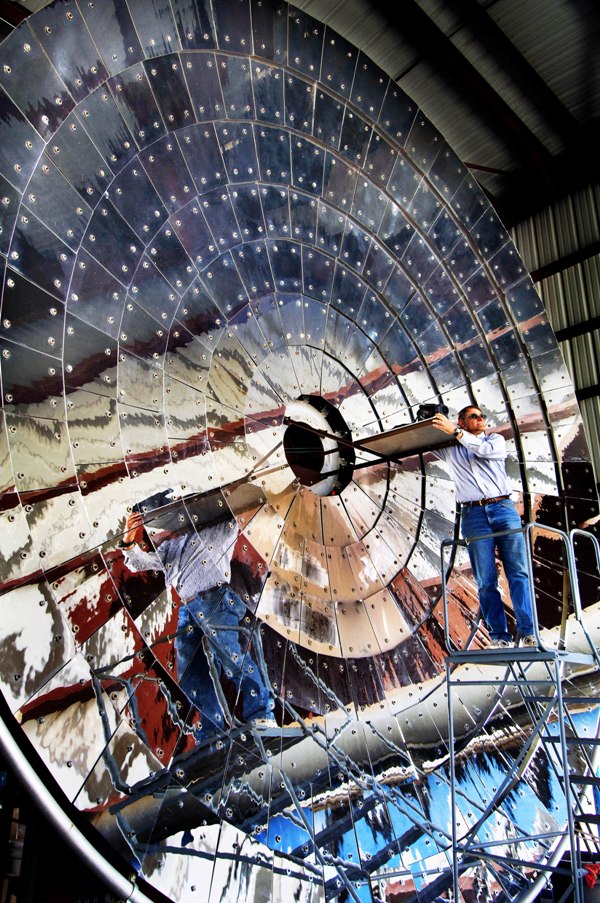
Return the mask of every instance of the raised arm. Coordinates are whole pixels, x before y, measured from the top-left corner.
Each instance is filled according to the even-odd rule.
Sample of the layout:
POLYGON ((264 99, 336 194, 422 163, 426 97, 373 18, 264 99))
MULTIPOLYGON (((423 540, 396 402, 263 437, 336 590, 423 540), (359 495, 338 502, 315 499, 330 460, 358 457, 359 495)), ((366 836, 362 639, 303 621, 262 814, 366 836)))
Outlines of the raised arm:
POLYGON ((124 554, 125 562, 128 568, 133 571, 154 570, 163 570, 163 564, 157 552, 153 550, 147 537, 141 513, 132 511, 127 518, 126 530, 121 544, 124 554))
POLYGON ((507 455, 505 438, 499 434, 493 433, 482 436, 475 436, 468 433, 464 433, 458 438, 459 443, 468 448, 473 454, 477 458, 489 460, 504 460, 507 455))
POLYGON ((124 548, 128 548, 134 545, 138 545, 145 551, 148 547, 146 541, 143 519, 141 512, 132 511, 127 518, 126 528, 121 545, 124 548))

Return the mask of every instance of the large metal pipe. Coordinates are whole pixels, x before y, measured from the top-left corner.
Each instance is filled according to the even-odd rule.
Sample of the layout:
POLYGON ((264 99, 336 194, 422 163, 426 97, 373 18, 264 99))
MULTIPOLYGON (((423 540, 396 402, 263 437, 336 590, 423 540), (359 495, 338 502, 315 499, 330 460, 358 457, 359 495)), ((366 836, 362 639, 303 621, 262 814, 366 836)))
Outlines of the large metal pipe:
POLYGON ((153 903, 152 899, 137 887, 134 879, 127 877, 120 872, 97 850, 76 825, 66 810, 62 808, 30 763, 27 757, 10 732, 4 720, 0 718, 0 746, 4 755, 26 791, 51 825, 72 848, 82 862, 86 864, 125 903, 153 903))
MULTIPOLYGON (((341 776, 340 783, 352 781, 356 788, 370 789, 386 781, 386 769, 390 769, 393 782, 408 784, 439 765, 449 753, 447 748, 449 720, 446 679, 442 675, 420 686, 417 694, 415 687, 403 687, 380 704, 367 707, 358 720, 341 711, 313 720, 300 739, 283 747, 278 736, 275 751, 269 751, 267 738, 255 737, 254 741, 267 747, 267 754, 256 767, 230 762, 227 781, 223 784, 219 772, 206 779, 203 752, 193 753, 138 791, 136 798, 119 806, 121 824, 126 823, 133 837, 160 839, 155 829, 157 808, 161 808, 162 834, 197 826, 199 813, 225 819, 240 826, 261 824, 276 807, 277 787, 289 780, 305 806, 332 765, 341 776), (411 768, 411 757, 420 761, 419 769, 411 768), (172 818, 166 816, 166 806, 172 806, 172 818)), ((451 696, 454 741, 464 742, 477 737, 478 731, 489 721, 500 702, 504 713, 523 705, 522 693, 507 668, 507 650, 490 650, 472 655, 470 662, 457 665, 453 673, 453 683, 466 682, 451 696)), ((569 625, 565 663, 572 656, 565 679, 581 678, 592 668, 588 637, 600 646, 600 603, 584 612, 585 626, 574 620, 569 625)), ((542 692, 548 693, 549 666, 555 653, 537 653, 533 650, 523 650, 523 665, 529 691, 535 692, 536 681, 542 692)), ((113 843, 122 842, 121 829, 110 810, 97 815, 94 824, 113 843)), ((546 648, 551 649, 557 629, 542 632, 546 648)), ((251 745, 252 733, 248 730, 246 742, 251 745)), ((280 797, 290 805, 282 787, 280 797)))

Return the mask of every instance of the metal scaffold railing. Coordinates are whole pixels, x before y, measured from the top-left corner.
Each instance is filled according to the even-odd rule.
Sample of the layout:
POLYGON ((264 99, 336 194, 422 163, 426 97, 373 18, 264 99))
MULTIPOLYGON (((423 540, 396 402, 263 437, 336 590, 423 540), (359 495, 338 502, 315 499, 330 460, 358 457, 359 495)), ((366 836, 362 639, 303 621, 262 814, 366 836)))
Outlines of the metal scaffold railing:
POLYGON ((593 795, 600 784, 598 769, 600 762, 599 699, 600 665, 596 598, 582 605, 575 545, 591 543, 594 569, 600 573, 600 548, 594 535, 578 528, 569 534, 555 528, 533 523, 526 528, 531 594, 535 600, 534 541, 539 532, 561 542, 565 552, 565 591, 562 595, 562 616, 557 627, 540 631, 535 604, 533 616, 538 647, 481 648, 470 642, 461 650, 452 639, 448 610, 448 581, 447 548, 466 544, 458 539, 442 543, 442 589, 447 648, 451 651, 446 661, 449 765, 453 861, 453 900, 466 900, 464 891, 475 875, 484 873, 496 889, 493 899, 516 901, 536 900, 544 888, 553 887, 556 903, 584 901, 584 878, 600 858, 599 817, 593 795), (469 790, 461 770, 461 752, 483 742, 496 745, 502 770, 487 799, 475 800, 476 792, 469 790), (475 688, 487 701, 484 712, 479 712, 476 736, 471 702, 475 688), (539 798, 535 806, 521 802, 533 790, 539 798))

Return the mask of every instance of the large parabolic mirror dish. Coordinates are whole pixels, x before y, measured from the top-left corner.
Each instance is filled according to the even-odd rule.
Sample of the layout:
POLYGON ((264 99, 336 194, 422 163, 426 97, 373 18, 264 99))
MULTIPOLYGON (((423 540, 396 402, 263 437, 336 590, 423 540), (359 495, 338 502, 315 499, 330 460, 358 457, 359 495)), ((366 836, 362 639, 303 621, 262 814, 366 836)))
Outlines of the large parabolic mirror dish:
MULTIPOLYGON (((2 689, 5 736, 38 776, 40 800, 115 883, 133 881, 132 898, 158 900, 383 899, 410 887, 424 901, 448 892, 451 862, 440 543, 457 532, 453 484, 424 439, 388 461, 368 445, 377 436, 415 423, 421 403, 479 404, 510 444, 510 480, 525 518, 568 528, 597 512, 593 474, 572 386, 538 296, 507 233, 465 166, 411 100, 363 54, 309 15, 273 0, 85 0, 53 3, 27 19, 0 45, 1 349, 3 418, 0 436, 2 689)), ((457 550, 448 584, 451 635, 458 646, 488 644, 464 550, 457 550)), ((490 795, 512 752, 489 735, 464 757, 462 795, 490 795)), ((515 790, 539 824, 559 825, 565 810, 541 760, 515 790)), ((550 647, 561 616, 562 577, 547 549, 539 564, 538 613, 550 647)), ((510 839, 516 806, 505 798, 491 813, 488 829, 510 839)), ((476 877, 491 900, 508 891, 496 873, 476 877)), ((464 705, 465 735, 479 731, 481 708, 464 705)), ((547 855, 543 842, 528 857, 547 855)))

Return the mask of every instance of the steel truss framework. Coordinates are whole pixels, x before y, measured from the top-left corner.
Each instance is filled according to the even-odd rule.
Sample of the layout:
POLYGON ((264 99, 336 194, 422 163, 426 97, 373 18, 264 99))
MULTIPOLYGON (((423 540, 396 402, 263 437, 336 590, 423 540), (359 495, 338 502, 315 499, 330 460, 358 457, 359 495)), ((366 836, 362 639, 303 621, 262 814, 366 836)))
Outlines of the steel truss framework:
MULTIPOLYGON (((583 901, 586 863, 597 862, 600 855, 599 818, 593 794, 600 781, 597 773, 600 744, 599 704, 597 686, 600 655, 585 625, 579 590, 575 546, 576 541, 591 542, 598 567, 600 556, 597 538, 581 529, 566 533, 534 524, 528 530, 530 540, 538 530, 561 538, 565 546, 569 592, 565 597, 564 628, 567 623, 567 605, 572 602, 573 616, 581 631, 588 651, 573 651, 565 648, 567 640, 563 629, 558 648, 524 648, 454 651, 446 661, 453 855, 452 888, 455 900, 465 899, 462 891, 470 876, 484 864, 496 880, 505 900, 535 899, 555 875, 568 875, 568 881, 562 883, 560 900, 583 901), (502 723, 502 711, 512 710, 512 722, 520 725, 520 744, 492 801, 483 805, 480 799, 469 798, 460 787, 457 777, 457 702, 473 686, 488 688, 488 697, 494 699, 492 723, 497 726, 502 723), (541 754, 549 764, 555 781, 562 791, 565 821, 542 824, 521 819, 515 809, 509 819, 510 830, 500 839, 488 830, 491 817, 525 779, 535 756, 541 754), (466 826, 460 811, 467 805, 478 813, 466 826), (547 851, 545 856, 539 854, 540 846, 547 851)), ((530 578, 534 586, 530 555, 530 578)))

